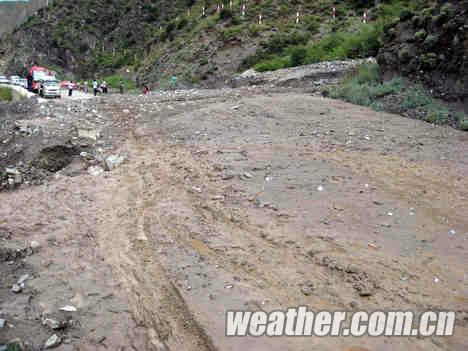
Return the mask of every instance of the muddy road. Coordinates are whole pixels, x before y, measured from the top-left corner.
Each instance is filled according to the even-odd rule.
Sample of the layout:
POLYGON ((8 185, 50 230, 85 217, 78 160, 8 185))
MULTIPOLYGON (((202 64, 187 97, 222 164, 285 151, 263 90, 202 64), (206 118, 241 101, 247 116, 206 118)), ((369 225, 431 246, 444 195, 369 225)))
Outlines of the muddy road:
POLYGON ((2 145, 10 162, 24 162, 23 168, 37 176, 45 156, 48 173, 35 177, 41 180, 4 189, 0 194, 1 285, 0 292, 0 317, 8 322, 0 331, 0 345, 18 337, 25 349, 40 350, 53 333, 59 337, 56 350, 355 350, 465 350, 468 346, 468 134, 324 98, 296 90, 241 88, 217 91, 190 91, 141 97, 132 96, 50 102, 19 115, 19 125, 33 125, 43 132, 15 134, 2 145), (414 338, 225 338, 225 311, 230 310, 276 310, 305 304, 314 310, 452 310, 458 312, 455 337, 414 338), (54 140, 68 147, 53 154, 36 153, 54 140), (21 292, 13 293, 10 288, 23 274, 29 274, 21 292), (120 162, 103 167, 109 155, 117 155, 120 162), (59 155, 64 162, 51 169, 49 160, 59 155), (20 154, 12 151, 17 144, 25 145, 20 154), (51 328, 50 319, 61 323, 60 328, 51 328), (77 311, 59 310, 70 305, 77 311), (88 142, 82 141, 86 129, 88 142))

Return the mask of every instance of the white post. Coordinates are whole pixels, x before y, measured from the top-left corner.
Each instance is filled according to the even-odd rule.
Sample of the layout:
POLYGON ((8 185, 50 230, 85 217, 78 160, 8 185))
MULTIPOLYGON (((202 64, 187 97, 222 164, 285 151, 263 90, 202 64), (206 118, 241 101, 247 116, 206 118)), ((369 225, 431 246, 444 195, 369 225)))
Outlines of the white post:
POLYGON ((230 1, 229 5, 231 10, 232 10, 233 5, 233 1, 231 0, 230 1))
POLYGON ((300 20, 300 13, 301 12, 297 11, 296 16, 296 24, 299 24, 300 20))
POLYGON ((368 21, 368 16, 367 9, 363 14, 363 22, 365 25, 368 21))
POLYGON ((261 25, 262 25, 263 21, 262 15, 261 12, 258 16, 258 24, 261 25))
POLYGON ((220 11, 220 5, 218 2, 217 7, 217 9, 216 11, 219 15, 220 11))
POLYGON ((243 4, 242 5, 242 17, 245 17, 246 11, 246 7, 245 3, 243 4))
POLYGON ((202 16, 205 17, 206 15, 206 10, 204 5, 202 8, 202 16))
POLYGON ((334 6, 332 9, 332 17, 334 21, 336 18, 336 9, 334 6))

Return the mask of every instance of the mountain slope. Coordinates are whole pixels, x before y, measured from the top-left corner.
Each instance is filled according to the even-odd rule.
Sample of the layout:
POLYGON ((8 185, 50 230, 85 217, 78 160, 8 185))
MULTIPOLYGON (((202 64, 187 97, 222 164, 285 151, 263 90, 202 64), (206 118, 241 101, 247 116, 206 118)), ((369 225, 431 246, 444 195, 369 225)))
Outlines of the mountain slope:
POLYGON ((176 0, 78 0, 73 2, 60 0, 32 17, 9 37, 4 40, 2 52, 12 58, 8 65, 8 72, 21 72, 33 62, 50 65, 60 71, 71 73, 80 78, 88 78, 96 74, 103 75, 127 69, 141 82, 159 83, 177 75, 179 82, 216 84, 221 82, 237 70, 245 58, 255 53, 260 44, 279 34, 287 36, 297 32, 305 40, 313 39, 314 35, 331 31, 333 27, 360 21, 364 1, 349 2, 337 6, 339 17, 335 23, 331 18, 332 1, 296 1, 276 0, 247 2, 245 17, 241 11, 241 1, 224 2, 224 10, 217 12, 217 1, 176 0), (296 24, 296 11, 300 11, 300 23, 296 24), (258 16, 261 12, 263 22, 258 24, 258 16), (204 5, 206 17, 202 16, 204 5))

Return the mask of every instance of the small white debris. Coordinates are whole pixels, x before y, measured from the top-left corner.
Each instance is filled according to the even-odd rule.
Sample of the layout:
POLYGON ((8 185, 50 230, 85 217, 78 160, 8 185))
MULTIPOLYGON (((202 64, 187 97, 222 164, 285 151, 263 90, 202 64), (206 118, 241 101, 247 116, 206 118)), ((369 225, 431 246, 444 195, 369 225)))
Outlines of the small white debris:
POLYGON ((31 241, 30 245, 31 249, 35 250, 40 248, 41 246, 39 242, 37 241, 31 241))
POLYGON ((229 284, 225 286, 225 289, 231 289, 235 286, 231 285, 233 284, 229 284))
POLYGON ((104 173, 104 169, 102 167, 98 166, 92 166, 88 168, 88 174, 92 175, 93 176, 98 176, 104 173))
POLYGON ((62 341, 60 337, 58 335, 54 334, 47 340, 44 346, 45 349, 49 349, 54 348, 60 345, 62 341))
POLYGON ((252 174, 248 172, 244 172, 243 175, 244 177, 249 179, 253 178, 253 175, 252 174))
POLYGON ((105 161, 106 167, 107 170, 111 171, 120 165, 125 161, 125 157, 120 155, 111 155, 107 157, 105 161))
POLYGON ((389 216, 393 216, 393 212, 388 212, 387 215, 389 216))
POLYGON ((326 189, 321 185, 317 187, 317 191, 322 192, 326 189))
POLYGON ((30 275, 29 274, 25 274, 23 275, 18 279, 17 284, 21 286, 28 278, 29 280, 30 275))
POLYGON ((199 187, 194 186, 193 185, 192 190, 197 193, 202 193, 202 189, 199 187))
POLYGON ((12 288, 11 289, 12 292, 17 294, 21 292, 23 288, 22 287, 21 285, 17 284, 13 284, 12 288))
POLYGON ((435 282, 433 283, 439 283, 440 281, 441 280, 437 277, 434 277, 433 281, 435 282))
POLYGON ((76 312, 77 310, 77 308, 73 306, 69 305, 67 305, 58 309, 61 311, 70 312, 76 312))
POLYGON ((456 235, 456 231, 453 229, 452 228, 449 232, 449 235, 454 236, 452 235, 456 235))

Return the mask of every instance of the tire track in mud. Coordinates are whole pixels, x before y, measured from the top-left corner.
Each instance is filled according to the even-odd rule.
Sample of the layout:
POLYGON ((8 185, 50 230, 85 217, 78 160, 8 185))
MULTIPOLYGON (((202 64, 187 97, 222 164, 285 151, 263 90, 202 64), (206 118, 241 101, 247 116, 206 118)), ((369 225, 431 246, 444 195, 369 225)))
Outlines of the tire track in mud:
MULTIPOLYGON (((158 351, 169 350, 183 350, 212 351, 216 350, 209 338, 195 320, 177 288, 167 277, 164 269, 155 256, 156 249, 146 233, 147 223, 150 219, 145 210, 145 205, 148 200, 148 188, 140 169, 131 164, 123 167, 119 186, 113 189, 111 197, 104 200, 107 204, 101 212, 102 218, 98 232, 98 239, 107 259, 115 271, 117 277, 121 282, 131 302, 134 318, 138 324, 146 327, 148 331, 148 340, 146 349, 158 351)), ((149 197, 154 196, 149 191, 149 197)))

